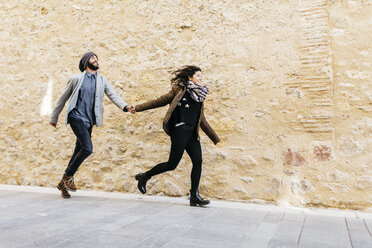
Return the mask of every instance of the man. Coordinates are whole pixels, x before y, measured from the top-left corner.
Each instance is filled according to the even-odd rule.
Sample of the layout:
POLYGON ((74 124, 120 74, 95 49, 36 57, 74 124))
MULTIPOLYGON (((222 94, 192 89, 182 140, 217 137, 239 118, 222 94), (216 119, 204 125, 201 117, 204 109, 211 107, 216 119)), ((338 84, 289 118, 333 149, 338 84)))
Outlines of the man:
POLYGON ((62 94, 56 104, 50 118, 50 125, 56 127, 59 115, 62 111, 67 100, 70 99, 66 114, 66 125, 69 123, 77 139, 75 149, 63 176, 57 187, 61 192, 62 198, 69 198, 71 197, 68 191, 76 191, 76 187, 74 183, 74 175, 82 163, 93 151, 91 136, 93 125, 98 127, 102 126, 103 118, 103 111, 102 104, 104 92, 108 96, 111 101, 122 110, 126 112, 134 110, 126 102, 121 99, 110 84, 105 77, 101 76, 97 71, 99 69, 98 58, 96 54, 92 52, 88 52, 82 56, 79 64, 79 68, 82 72, 82 74, 75 75, 70 78, 62 94))

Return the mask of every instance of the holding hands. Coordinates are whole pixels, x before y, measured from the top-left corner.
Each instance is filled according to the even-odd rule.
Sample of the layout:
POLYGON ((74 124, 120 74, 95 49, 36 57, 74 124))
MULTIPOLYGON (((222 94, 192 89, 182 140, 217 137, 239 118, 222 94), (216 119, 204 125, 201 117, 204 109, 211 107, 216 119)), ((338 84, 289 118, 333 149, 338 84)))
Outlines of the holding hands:
POLYGON ((135 114, 136 113, 135 106, 131 106, 129 109, 129 111, 133 114, 135 114))
POLYGON ((123 109, 127 112, 128 111, 133 114, 137 113, 136 112, 135 108, 132 104, 129 108, 129 105, 128 105, 123 109))

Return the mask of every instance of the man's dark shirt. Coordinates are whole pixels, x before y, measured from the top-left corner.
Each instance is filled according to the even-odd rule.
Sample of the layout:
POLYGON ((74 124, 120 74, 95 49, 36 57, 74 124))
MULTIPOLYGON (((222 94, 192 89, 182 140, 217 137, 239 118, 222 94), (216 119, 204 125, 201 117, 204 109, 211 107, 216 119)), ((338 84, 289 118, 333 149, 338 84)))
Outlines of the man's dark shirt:
POLYGON ((69 114, 69 118, 70 117, 77 119, 81 119, 87 128, 91 127, 95 124, 94 105, 96 86, 96 74, 97 73, 93 74, 86 72, 83 82, 79 91, 79 94, 76 106, 69 114))

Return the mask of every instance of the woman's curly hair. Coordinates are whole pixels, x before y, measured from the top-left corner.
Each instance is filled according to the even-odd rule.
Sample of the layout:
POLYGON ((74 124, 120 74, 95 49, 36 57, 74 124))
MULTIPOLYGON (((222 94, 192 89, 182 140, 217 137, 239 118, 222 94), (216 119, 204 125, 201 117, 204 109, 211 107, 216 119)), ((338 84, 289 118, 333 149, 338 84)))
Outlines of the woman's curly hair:
POLYGON ((172 73, 172 74, 176 75, 171 79, 171 82, 172 86, 183 85, 189 81, 189 77, 192 77, 197 71, 201 71, 201 68, 198 67, 193 65, 187 65, 182 68, 177 70, 172 73))

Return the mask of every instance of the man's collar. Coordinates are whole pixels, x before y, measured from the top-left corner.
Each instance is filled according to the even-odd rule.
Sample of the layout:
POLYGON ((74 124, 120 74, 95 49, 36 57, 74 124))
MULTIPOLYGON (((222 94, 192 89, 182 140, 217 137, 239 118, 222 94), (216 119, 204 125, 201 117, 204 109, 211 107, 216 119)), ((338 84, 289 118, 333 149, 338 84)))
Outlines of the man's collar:
POLYGON ((86 70, 86 75, 89 79, 92 75, 95 79, 96 78, 97 72, 96 72, 93 74, 87 71, 86 70))

